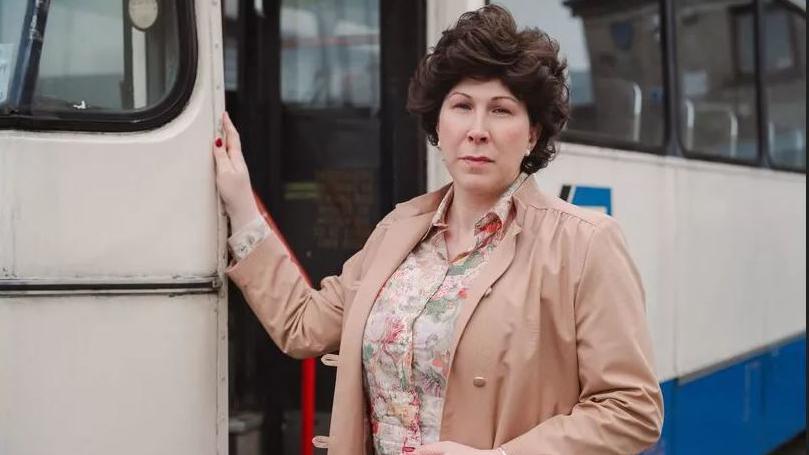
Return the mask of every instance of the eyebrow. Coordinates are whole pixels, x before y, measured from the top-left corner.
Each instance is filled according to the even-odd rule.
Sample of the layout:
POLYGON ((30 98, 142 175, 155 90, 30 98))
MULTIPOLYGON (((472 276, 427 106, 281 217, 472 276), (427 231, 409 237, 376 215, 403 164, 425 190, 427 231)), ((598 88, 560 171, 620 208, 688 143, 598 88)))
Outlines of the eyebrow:
MULTIPOLYGON (((503 95, 501 96, 496 96, 492 98, 492 100, 505 99, 510 100, 516 103, 520 103, 519 102, 516 98, 509 96, 503 95)), ((456 95, 460 95, 470 99, 474 97, 462 92, 454 91, 449 94, 449 96, 456 95)))

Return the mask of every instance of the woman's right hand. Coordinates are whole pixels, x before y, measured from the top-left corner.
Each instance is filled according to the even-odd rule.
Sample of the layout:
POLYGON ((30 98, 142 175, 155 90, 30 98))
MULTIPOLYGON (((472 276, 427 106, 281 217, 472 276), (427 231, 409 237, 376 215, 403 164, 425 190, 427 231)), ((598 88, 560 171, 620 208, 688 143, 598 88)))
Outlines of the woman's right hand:
POLYGON ((215 138, 213 150, 216 168, 216 185, 231 223, 231 232, 236 232, 259 216, 259 212, 254 197, 250 182, 249 173, 242 153, 239 135, 228 115, 223 113, 223 124, 224 138, 215 138))

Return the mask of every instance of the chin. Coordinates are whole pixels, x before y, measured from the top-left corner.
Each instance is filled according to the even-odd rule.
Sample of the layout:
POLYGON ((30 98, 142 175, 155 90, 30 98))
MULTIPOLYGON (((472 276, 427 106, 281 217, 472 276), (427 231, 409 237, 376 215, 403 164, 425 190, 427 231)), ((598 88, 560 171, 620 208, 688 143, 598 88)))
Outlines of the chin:
POLYGON ((502 182, 494 175, 490 174, 461 172, 453 176, 453 181, 456 186, 463 191, 473 194, 478 194, 489 195, 497 192, 502 191, 502 182))

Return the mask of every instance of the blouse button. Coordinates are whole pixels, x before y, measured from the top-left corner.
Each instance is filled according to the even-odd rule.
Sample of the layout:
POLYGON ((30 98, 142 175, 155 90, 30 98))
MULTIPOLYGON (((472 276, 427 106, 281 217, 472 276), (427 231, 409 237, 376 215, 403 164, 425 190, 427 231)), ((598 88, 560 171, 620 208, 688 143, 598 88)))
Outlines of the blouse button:
POLYGON ((475 377, 472 382, 473 382, 473 385, 477 387, 482 387, 487 383, 486 378, 482 377, 475 377))

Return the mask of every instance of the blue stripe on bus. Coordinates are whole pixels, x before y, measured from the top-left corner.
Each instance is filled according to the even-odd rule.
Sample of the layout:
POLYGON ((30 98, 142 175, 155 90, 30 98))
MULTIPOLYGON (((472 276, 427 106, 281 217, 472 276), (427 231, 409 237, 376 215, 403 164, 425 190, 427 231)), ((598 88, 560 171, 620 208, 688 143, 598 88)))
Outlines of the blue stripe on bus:
POLYGON ((644 454, 708 454, 723 453, 746 454, 766 454, 803 431, 806 425, 806 334, 799 338, 774 347, 764 352, 694 380, 682 382, 676 379, 661 384, 665 405, 665 421, 662 436, 657 445, 644 454))
POLYGON ((584 207, 592 207, 603 208, 608 215, 612 215, 611 192, 611 188, 601 187, 582 186, 576 185, 575 190, 573 194, 573 198, 570 202, 573 204, 584 207))

